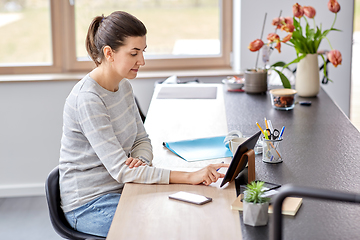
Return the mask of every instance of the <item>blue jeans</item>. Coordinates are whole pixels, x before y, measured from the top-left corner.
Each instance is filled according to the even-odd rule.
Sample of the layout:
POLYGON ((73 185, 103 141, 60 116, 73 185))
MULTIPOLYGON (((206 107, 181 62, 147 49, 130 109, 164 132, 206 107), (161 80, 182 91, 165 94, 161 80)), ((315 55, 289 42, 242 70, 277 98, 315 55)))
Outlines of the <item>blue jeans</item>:
POLYGON ((82 206, 76 209, 69 212, 65 213, 65 216, 70 225, 76 230, 82 232, 94 235, 106 237, 108 233, 111 224, 121 195, 120 193, 109 193, 89 202, 82 206))

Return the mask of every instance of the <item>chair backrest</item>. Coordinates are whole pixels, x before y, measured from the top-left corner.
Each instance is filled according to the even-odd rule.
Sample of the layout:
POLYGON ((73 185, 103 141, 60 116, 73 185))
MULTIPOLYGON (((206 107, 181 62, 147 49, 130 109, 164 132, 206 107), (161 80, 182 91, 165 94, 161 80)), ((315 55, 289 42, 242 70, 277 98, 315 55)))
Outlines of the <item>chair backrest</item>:
POLYGON ((56 232, 62 237, 66 239, 73 239, 77 240, 88 239, 105 239, 105 238, 84 233, 76 231, 71 227, 67 221, 63 212, 60 206, 60 199, 59 176, 59 169, 57 165, 50 173, 47 178, 45 186, 47 202, 48 204, 50 219, 53 227, 56 232))
POLYGON ((142 111, 140 107, 139 103, 136 97, 135 98, 135 102, 137 106, 138 110, 140 114, 140 116, 142 120, 143 124, 145 121, 146 117, 142 111))
POLYGON ((282 206, 285 199, 287 197, 293 196, 298 197, 307 197, 328 200, 340 201, 345 202, 360 203, 360 195, 356 193, 343 192, 327 189, 321 189, 317 188, 309 187, 296 186, 291 184, 283 185, 276 195, 273 201, 273 214, 272 218, 273 224, 270 230, 270 240, 282 240, 282 206))

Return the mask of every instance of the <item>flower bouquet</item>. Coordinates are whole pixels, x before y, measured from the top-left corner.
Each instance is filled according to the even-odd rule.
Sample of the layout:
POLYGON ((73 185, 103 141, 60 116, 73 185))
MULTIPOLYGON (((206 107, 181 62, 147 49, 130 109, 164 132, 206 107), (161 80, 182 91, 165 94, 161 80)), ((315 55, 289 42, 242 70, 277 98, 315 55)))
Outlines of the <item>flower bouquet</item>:
MULTIPOLYGON (((326 64, 326 60, 323 54, 317 52, 320 44, 323 39, 326 39, 330 45, 331 51, 325 53, 329 61, 336 67, 342 62, 342 57, 340 51, 333 49, 327 36, 328 33, 332 31, 341 31, 333 27, 336 21, 337 14, 340 10, 340 6, 337 0, 330 0, 328 3, 328 9, 335 14, 334 20, 330 29, 322 30, 322 26, 320 23, 320 27, 316 25, 315 20, 316 10, 310 6, 302 6, 297 3, 293 5, 293 17, 278 17, 273 19, 272 23, 275 27, 275 32, 267 35, 268 44, 266 45, 270 46, 270 50, 277 49, 280 54, 281 52, 281 45, 284 44, 288 45, 294 48, 296 52, 296 58, 292 61, 290 63, 278 62, 270 66, 270 68, 278 73, 283 84, 284 88, 291 88, 291 85, 287 77, 275 67, 282 67, 282 69, 287 68, 290 64, 298 63, 309 54, 319 54, 322 58, 324 62, 324 77, 331 82, 327 75, 326 64), (279 28, 282 31, 286 32, 286 37, 281 38, 276 32, 279 28), (305 28, 300 24, 303 22, 305 23, 305 28), (308 23, 312 18, 313 24, 308 23), (275 44, 274 48, 271 46, 275 44)), ((249 50, 253 52, 259 51, 264 46, 264 42, 260 39, 256 39, 248 46, 249 50)))

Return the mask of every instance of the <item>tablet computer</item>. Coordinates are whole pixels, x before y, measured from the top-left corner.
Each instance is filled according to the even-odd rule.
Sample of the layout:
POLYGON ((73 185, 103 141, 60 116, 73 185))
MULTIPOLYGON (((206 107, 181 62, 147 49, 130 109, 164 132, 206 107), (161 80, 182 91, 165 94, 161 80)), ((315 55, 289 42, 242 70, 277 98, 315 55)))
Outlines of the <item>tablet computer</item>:
POLYGON ((247 158, 242 158, 242 155, 248 151, 248 150, 253 149, 259 137, 260 137, 261 131, 259 131, 250 137, 240 145, 239 146, 233 158, 220 186, 221 187, 236 177, 241 171, 245 169, 247 162, 247 158), (241 158, 243 160, 240 162, 241 158))

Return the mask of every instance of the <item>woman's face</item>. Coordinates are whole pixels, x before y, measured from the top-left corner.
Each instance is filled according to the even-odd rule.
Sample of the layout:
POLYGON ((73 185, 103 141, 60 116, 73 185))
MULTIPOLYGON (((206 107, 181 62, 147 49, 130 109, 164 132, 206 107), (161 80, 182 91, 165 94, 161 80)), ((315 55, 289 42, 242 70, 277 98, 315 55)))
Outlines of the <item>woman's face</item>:
POLYGON ((137 73, 140 67, 145 65, 144 57, 143 54, 147 46, 146 43, 146 35, 141 37, 127 37, 125 40, 125 45, 121 46, 117 51, 115 51, 113 56, 114 60, 112 64, 114 70, 121 78, 134 79, 137 75, 137 73))

